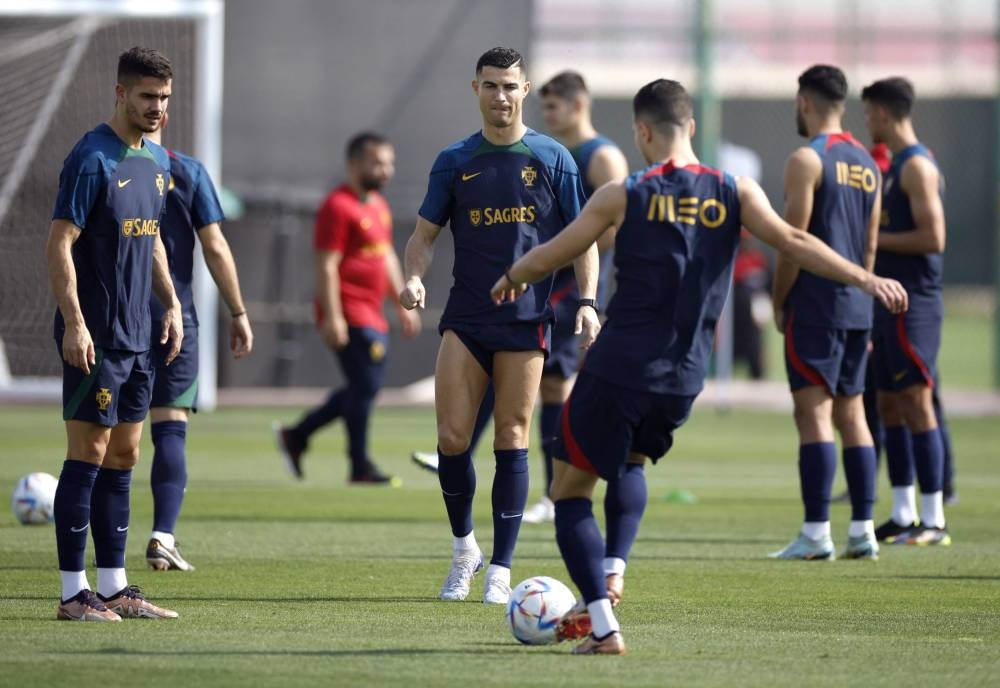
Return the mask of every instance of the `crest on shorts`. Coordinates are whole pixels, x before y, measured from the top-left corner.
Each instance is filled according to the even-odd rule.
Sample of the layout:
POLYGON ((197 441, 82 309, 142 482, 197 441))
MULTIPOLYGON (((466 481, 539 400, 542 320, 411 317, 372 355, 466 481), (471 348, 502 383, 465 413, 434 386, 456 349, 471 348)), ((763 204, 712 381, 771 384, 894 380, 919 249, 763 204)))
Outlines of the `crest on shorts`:
POLYGON ((479 226, 482 220, 482 212, 479 208, 474 208, 469 210, 469 219, 473 226, 479 226))
POLYGON ((532 187, 537 178, 537 172, 533 166, 525 166, 521 171, 521 177, 526 187, 532 187))
POLYGON ((157 173, 155 183, 160 196, 162 197, 165 186, 165 182, 164 177, 162 173, 157 173))
POLYGON ((99 389, 96 395, 96 400, 99 410, 103 412, 107 410, 112 400, 112 394, 108 388, 99 388, 99 389))
POLYGON ((380 341, 374 341, 370 344, 369 351, 370 358, 372 362, 379 362, 384 358, 386 353, 384 344, 380 341))

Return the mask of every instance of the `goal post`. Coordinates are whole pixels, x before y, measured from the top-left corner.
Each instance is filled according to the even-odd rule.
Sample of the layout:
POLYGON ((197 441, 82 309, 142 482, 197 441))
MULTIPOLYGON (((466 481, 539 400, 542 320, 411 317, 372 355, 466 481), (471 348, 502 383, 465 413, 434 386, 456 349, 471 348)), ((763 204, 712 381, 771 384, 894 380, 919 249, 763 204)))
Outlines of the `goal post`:
MULTIPOLYGON (((0 356, 0 371, 0 397, 59 399, 59 365, 52 337, 52 320, 55 304, 49 292, 44 261, 44 248, 62 161, 79 138, 110 115, 117 55, 135 44, 160 49, 174 63, 176 84, 170 109, 174 116, 164 144, 199 158, 217 185, 221 180, 221 130, 224 22, 224 0, 161 0, 151 3, 128 0, 6 0, 0 4, 0 118, 0 356)), ((199 318, 199 408, 210 409, 216 405, 218 339, 216 290, 203 260, 196 260, 194 291, 199 318)))

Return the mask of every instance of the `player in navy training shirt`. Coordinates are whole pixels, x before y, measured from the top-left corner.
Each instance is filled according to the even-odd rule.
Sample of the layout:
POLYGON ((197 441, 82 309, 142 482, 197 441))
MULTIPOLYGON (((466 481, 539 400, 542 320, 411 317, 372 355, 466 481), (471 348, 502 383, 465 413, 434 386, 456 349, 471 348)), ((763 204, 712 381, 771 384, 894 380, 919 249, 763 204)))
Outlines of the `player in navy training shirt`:
POLYGON ((879 412, 884 428, 884 440, 893 498, 892 516, 875 531, 878 538, 884 542, 925 545, 950 543, 943 508, 943 441, 935 414, 932 395, 943 316, 941 281, 946 232, 943 205, 944 180, 930 151, 918 141, 910 115, 915 98, 912 84, 899 76, 874 82, 862 91, 866 122, 874 143, 886 143, 893 155, 883 186, 882 218, 875 269, 877 273, 898 279, 911 295, 911 308, 906 314, 894 314, 876 305, 872 339, 879 412), (921 503, 918 518, 914 485, 914 468, 921 492, 921 503))
MULTIPOLYGON (((853 506, 845 558, 876 559, 879 553, 871 514, 875 495, 876 456, 872 436, 867 425, 862 401, 873 299, 856 287, 844 285, 802 270, 778 255, 772 296, 776 324, 785 337, 786 366, 794 403, 794 417, 800 441, 798 464, 805 515, 799 536, 785 548, 770 555, 774 558, 819 560, 836 558, 830 532, 829 508, 836 465, 835 425, 842 438, 844 469, 853 506)), ((879 170, 865 148, 841 127, 848 82, 839 67, 815 64, 800 75, 796 106, 797 132, 810 140, 789 157, 785 172, 785 221, 818 237, 845 258, 871 272, 874 262, 880 212, 879 170)))
MULTIPOLYGON (((166 349, 154 342, 152 351, 155 375, 151 406, 151 436, 154 449, 150 480, 154 509, 153 529, 146 550, 147 563, 155 570, 177 570, 190 571, 194 569, 181 555, 174 536, 183 501, 187 481, 186 458, 186 436, 189 413, 195 407, 198 387, 198 322, 192 287, 196 238, 201 244, 205 261, 231 316, 228 345, 236 358, 247 356, 252 349, 253 335, 242 297, 235 262, 220 225, 224 215, 211 179, 200 161, 176 151, 168 150, 170 170, 166 213, 160 230, 169 262, 172 280, 182 307, 184 341, 180 352, 170 365, 166 365, 166 349)), ((164 111, 157 129, 148 138, 159 144, 169 117, 164 111)), ((157 299, 151 299, 149 308, 155 323, 163 310, 157 299)))
POLYGON ((115 111, 110 120, 86 134, 67 157, 62 170, 47 247, 50 284, 57 301, 55 337, 63 358, 63 398, 68 447, 55 498, 55 525, 62 593, 57 619, 120 622, 121 617, 174 618, 178 613, 149 604, 135 586, 129 586, 124 568, 132 469, 137 462, 143 421, 148 411, 152 388, 150 291, 167 307, 156 335, 160 344, 169 344, 165 356, 167 364, 178 354, 183 336, 181 306, 171 283, 167 258, 158 232, 163 218, 169 174, 167 155, 163 149, 142 136, 157 129, 171 92, 172 69, 168 59, 156 51, 135 47, 119 56, 115 111), (93 536, 98 577, 97 594, 91 592, 83 563, 88 531, 93 536))
POLYGON ((558 627, 559 638, 590 636, 573 651, 577 654, 624 654, 625 646, 607 592, 603 564, 605 545, 592 511, 591 496, 598 477, 608 479, 622 472, 626 464, 658 459, 671 447, 673 431, 683 423, 704 383, 716 325, 729 289, 741 225, 812 272, 857 286, 882 298, 893 311, 906 308, 906 293, 896 281, 881 279, 842 258, 815 237, 784 222, 774 211, 756 182, 699 165, 691 146, 694 125, 692 100, 680 83, 661 79, 642 87, 633 100, 635 144, 652 167, 596 191, 579 217, 564 232, 520 258, 495 284, 490 293, 499 304, 518 297, 532 284, 588 248, 611 225, 618 227, 615 240, 616 287, 604 329, 590 350, 562 414, 552 494, 556 504, 556 535, 562 556, 586 606, 568 613, 558 627))
MULTIPOLYGON (((406 247, 402 305, 408 309, 424 305, 425 293, 422 278, 430 264, 433 244, 445 224, 450 224, 455 244, 454 281, 439 327, 442 337, 435 373, 435 395, 440 463, 438 475, 454 539, 451 570, 440 591, 442 600, 465 600, 474 574, 482 567, 482 555, 473 533, 472 512, 475 478, 469 445, 476 414, 491 378, 496 392, 494 449, 497 461, 493 489, 494 546, 484 590, 484 603, 505 604, 509 598, 510 568, 528 490, 527 453, 530 420, 549 343, 552 310, 548 300, 552 282, 551 277, 530 289, 524 299, 498 307, 490 300, 489 287, 521 254, 559 233, 578 214, 584 198, 577 168, 567 149, 523 125, 522 102, 530 89, 521 55, 512 49, 496 48, 484 53, 477 62, 473 91, 477 94, 484 125, 481 131, 446 148, 437 156, 415 230, 406 247)), ((576 261, 581 296, 595 298, 598 253, 594 246, 576 261)), ((583 345, 588 346, 600 327, 595 309, 583 305, 577 310, 575 331, 584 331, 583 345)))

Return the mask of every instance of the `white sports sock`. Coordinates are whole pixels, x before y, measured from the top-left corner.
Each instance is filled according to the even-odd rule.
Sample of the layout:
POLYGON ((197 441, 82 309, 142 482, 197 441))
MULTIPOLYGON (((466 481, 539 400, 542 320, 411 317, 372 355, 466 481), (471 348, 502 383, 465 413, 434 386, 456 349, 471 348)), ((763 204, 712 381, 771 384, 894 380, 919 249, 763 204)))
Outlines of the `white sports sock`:
POLYGON ((125 568, 97 568, 98 578, 98 594, 108 599, 128 586, 125 568))
POLYGON ((866 534, 874 537, 874 532, 875 528, 873 520, 869 519, 870 520, 854 520, 850 521, 848 533, 849 537, 859 537, 866 534))
POLYGON ((159 541, 165 548, 170 549, 174 548, 175 544, 175 538, 173 534, 154 530, 151 534, 151 538, 159 540, 159 541))
POLYGON ((824 537, 829 537, 831 532, 830 521, 824 521, 822 522, 804 522, 800 532, 807 537, 813 540, 818 540, 824 537))
POLYGON ((603 560, 603 567, 605 576, 616 574, 623 577, 626 569, 626 562, 622 559, 614 557, 605 557, 603 560))
POLYGON ((511 571, 509 568, 493 564, 488 565, 486 577, 488 581, 498 578, 504 582, 509 587, 510 583, 511 571))
POLYGON ((453 551, 463 550, 478 549, 478 544, 474 535, 474 531, 470 531, 465 537, 454 537, 453 551))
POLYGON ((62 601, 68 600, 78 594, 81 590, 90 589, 89 583, 87 579, 85 571, 64 571, 60 570, 60 574, 62 589, 62 601))
POLYGON ((909 486, 892 487, 892 509, 891 518, 898 525, 907 526, 915 522, 917 518, 916 495, 914 484, 909 486))
POLYGON ((597 638, 602 638, 615 631, 619 631, 620 627, 618 622, 613 613, 610 601, 606 598, 602 598, 587 605, 592 624, 592 634, 597 638))
POLYGON ((928 527, 939 528, 945 527, 945 519, 943 507, 943 491, 938 491, 933 493, 921 493, 921 499, 920 518, 923 525, 928 527))

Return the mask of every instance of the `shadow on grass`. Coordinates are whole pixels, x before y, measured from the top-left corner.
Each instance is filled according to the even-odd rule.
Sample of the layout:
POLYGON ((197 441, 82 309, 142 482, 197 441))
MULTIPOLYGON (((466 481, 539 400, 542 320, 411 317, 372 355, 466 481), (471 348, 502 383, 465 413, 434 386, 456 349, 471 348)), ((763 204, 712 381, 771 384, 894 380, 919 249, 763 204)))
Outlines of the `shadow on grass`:
MULTIPOLYGON (((149 650, 137 650, 118 647, 78 650, 60 650, 60 654, 96 655, 105 654, 139 657, 189 657, 212 656, 313 657, 442 655, 494 655, 498 653, 524 655, 524 646, 499 643, 478 643, 481 647, 431 649, 427 648, 346 649, 336 650, 149 650)), ((564 653, 553 649, 547 652, 551 654, 564 653)))
POLYGON ((937 574, 898 574, 885 577, 888 578, 918 580, 953 581, 1000 581, 1000 575, 959 575, 937 574))

